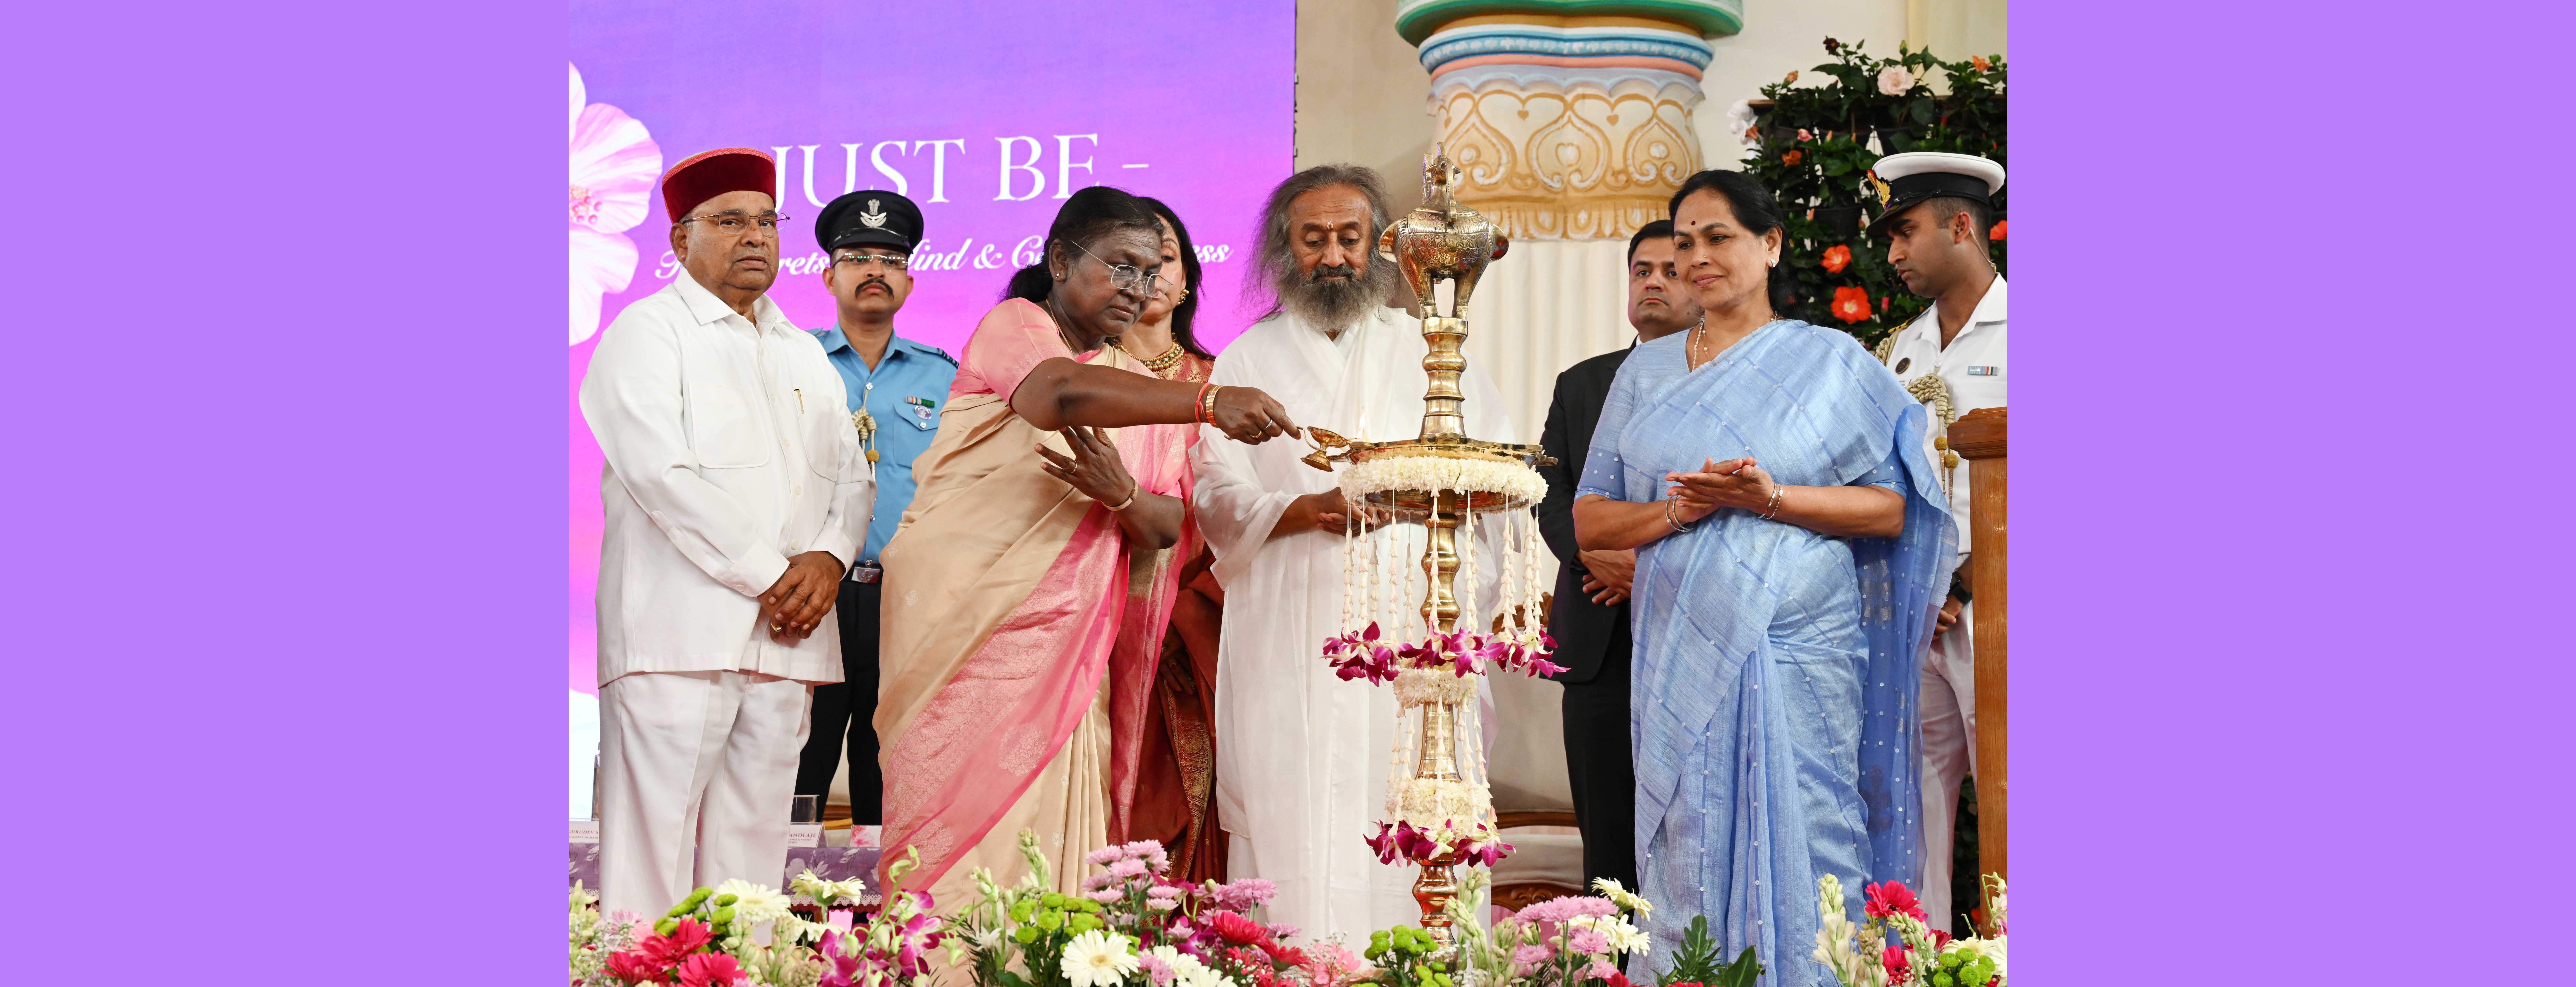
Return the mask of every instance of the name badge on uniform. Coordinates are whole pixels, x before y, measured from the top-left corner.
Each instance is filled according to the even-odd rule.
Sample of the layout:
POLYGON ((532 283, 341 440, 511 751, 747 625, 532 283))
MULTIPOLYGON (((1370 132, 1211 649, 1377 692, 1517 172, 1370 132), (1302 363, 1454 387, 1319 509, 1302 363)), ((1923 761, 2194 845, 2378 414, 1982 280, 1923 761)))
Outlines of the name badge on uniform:
POLYGON ((1967 376, 2000 376, 2001 372, 1998 366, 1971 366, 1966 369, 1967 376))

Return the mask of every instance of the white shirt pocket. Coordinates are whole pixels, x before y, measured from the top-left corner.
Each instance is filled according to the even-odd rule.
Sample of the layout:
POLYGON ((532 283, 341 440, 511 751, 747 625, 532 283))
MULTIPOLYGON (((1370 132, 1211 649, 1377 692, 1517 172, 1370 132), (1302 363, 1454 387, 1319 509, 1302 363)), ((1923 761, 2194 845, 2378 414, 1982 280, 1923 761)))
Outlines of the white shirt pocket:
POLYGON ((770 455, 762 416, 753 395, 733 386, 694 382, 685 389, 685 407, 691 448, 703 468, 746 468, 767 465, 770 455))

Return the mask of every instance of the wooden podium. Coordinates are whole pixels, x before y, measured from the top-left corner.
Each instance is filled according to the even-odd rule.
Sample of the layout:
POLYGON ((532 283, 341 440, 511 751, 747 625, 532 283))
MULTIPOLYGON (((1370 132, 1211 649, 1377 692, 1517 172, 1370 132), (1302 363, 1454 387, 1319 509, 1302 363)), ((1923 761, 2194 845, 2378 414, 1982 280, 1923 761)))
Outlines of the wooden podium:
POLYGON ((1970 589, 1975 601, 1973 636, 1976 737, 1975 781, 1978 814, 1980 874, 2007 875, 2007 677, 2006 673, 2008 613, 2006 523, 2007 501, 2006 407, 1992 407, 1969 412, 1948 427, 1950 447, 1970 463, 1971 516, 1965 523, 1971 558, 1970 589))

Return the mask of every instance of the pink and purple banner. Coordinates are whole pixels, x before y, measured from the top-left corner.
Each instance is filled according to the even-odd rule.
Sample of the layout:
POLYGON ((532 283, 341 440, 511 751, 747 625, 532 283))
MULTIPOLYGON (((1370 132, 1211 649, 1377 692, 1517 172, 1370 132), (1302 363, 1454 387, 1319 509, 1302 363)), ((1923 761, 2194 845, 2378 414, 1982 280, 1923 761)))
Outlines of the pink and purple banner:
MULTIPOLYGON (((1294 4, 1291 0, 861 4, 785 1, 722 4, 574 2, 571 6, 571 387, 577 390, 597 333, 625 307, 678 277, 655 181, 667 164, 711 147, 756 146, 779 158, 782 272, 770 295, 800 327, 827 328, 835 318, 811 224, 822 205, 848 190, 892 190, 912 198, 925 212, 925 240, 913 257, 917 288, 896 320, 897 333, 955 352, 1015 269, 1030 262, 1061 201, 1077 188, 1107 184, 1164 200, 1188 223, 1206 272, 1196 332, 1211 347, 1230 340, 1257 315, 1239 301, 1261 197, 1293 168, 1294 4)), ((600 454, 568 391, 570 457, 570 689, 595 693, 594 595, 601 527, 600 454)))

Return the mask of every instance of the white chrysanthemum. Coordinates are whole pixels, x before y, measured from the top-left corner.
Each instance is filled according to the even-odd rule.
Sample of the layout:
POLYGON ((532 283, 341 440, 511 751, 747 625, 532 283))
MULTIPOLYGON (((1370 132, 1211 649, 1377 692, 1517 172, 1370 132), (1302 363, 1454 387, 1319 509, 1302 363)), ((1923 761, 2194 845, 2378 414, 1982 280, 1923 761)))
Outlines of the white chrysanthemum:
POLYGON ((1650 902, 1626 890, 1617 880, 1609 878, 1596 878, 1592 887, 1617 905, 1634 912, 1641 916, 1650 916, 1652 907, 1650 902))
POLYGON ((716 896, 735 895, 737 899, 732 906, 735 911, 735 927, 745 927, 787 915, 790 901, 786 896, 766 886, 738 879, 728 879, 714 890, 716 896))
POLYGON ((1061 962, 1062 973, 1073 987, 1113 987, 1141 968, 1141 963, 1130 949, 1128 939, 1122 935, 1095 929, 1076 936, 1064 947, 1061 962))
POLYGON ((1174 947, 1166 945, 1156 947, 1148 952, 1173 970, 1178 987, 1223 987, 1225 980, 1220 972, 1206 965, 1196 957, 1180 951, 1174 947))

